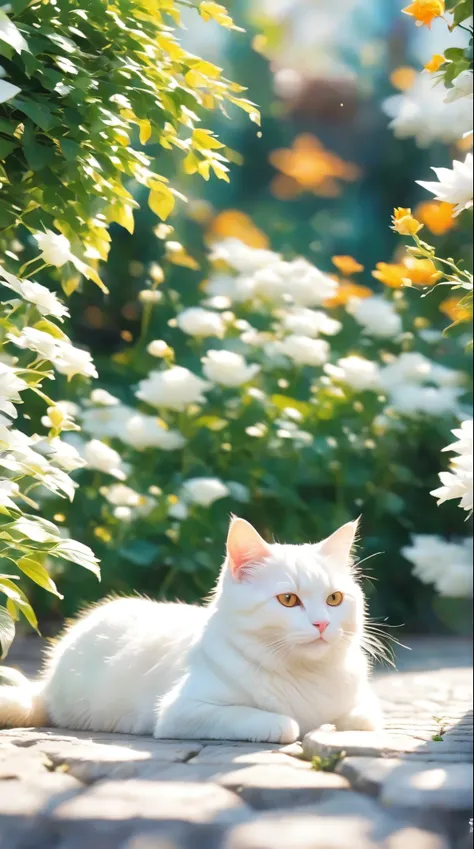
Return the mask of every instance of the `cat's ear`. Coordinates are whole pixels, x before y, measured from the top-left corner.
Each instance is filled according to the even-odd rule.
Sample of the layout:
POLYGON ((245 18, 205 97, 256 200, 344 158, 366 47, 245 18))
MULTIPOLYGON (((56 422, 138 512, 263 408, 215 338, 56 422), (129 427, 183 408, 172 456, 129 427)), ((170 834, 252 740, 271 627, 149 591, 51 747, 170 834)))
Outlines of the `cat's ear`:
POLYGON ((359 519, 342 526, 330 536, 317 545, 319 553, 328 558, 341 565, 346 565, 350 562, 351 551, 355 541, 359 525, 359 519))
POLYGON ((257 562, 261 561, 270 554, 270 550, 267 544, 251 524, 245 520, 232 515, 227 540, 227 555, 229 567, 233 576, 237 579, 244 574, 245 567, 257 562))

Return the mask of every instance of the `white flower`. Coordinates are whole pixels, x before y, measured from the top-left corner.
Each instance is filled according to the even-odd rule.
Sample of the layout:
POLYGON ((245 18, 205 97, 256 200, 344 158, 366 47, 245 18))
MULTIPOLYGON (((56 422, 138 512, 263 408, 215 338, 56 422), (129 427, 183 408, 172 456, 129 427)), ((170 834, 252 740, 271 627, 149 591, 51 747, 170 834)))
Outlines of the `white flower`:
POLYGON ((396 137, 402 139, 414 137, 419 148, 425 148, 438 141, 448 144, 458 140, 468 131, 472 129, 472 107, 468 99, 463 99, 452 102, 445 102, 449 90, 441 83, 428 74, 420 72, 411 88, 407 92, 389 97, 383 104, 383 110, 392 120, 389 125, 396 137))
POLYGON ((239 386, 250 381, 261 370, 258 365, 248 365, 244 357, 239 354, 226 350, 210 350, 202 360, 203 364, 203 371, 206 377, 212 382, 223 386, 232 387, 239 386))
POLYGON ((58 372, 67 376, 69 381, 76 374, 86 377, 97 378, 98 374, 89 352, 75 347, 68 342, 61 340, 56 340, 57 349, 54 359, 54 363, 55 367, 58 372))
POLYGON ((20 88, 0 78, 0 104, 1 104, 11 99, 21 92, 20 88))
POLYGON ((225 325, 221 316, 214 312, 198 307, 191 307, 181 312, 177 317, 177 325, 186 334, 197 337, 203 337, 214 336, 220 338, 224 337, 225 325))
POLYGON ((151 447, 158 448, 164 451, 173 451, 181 449, 185 445, 186 441, 179 431, 166 429, 157 418, 137 413, 128 418, 123 432, 120 436, 121 440, 130 445, 135 449, 140 451, 151 447))
POLYGON ((109 503, 115 506, 138 507, 147 499, 136 492, 131 488, 123 484, 113 484, 112 486, 102 488, 101 492, 109 503))
POLYGON ((327 364, 324 369, 327 374, 347 384, 356 391, 363 391, 370 390, 377 391, 380 387, 380 370, 378 364, 367 359, 354 355, 338 360, 336 365, 327 364))
POLYGON ((453 87, 449 89, 445 99, 445 103, 451 103, 461 98, 466 98, 473 99, 474 90, 473 88, 474 76, 472 70, 465 70, 458 75, 453 81, 453 87))
POLYGON ((41 423, 48 428, 59 428, 63 431, 79 430, 79 428, 75 423, 73 417, 78 414, 79 410, 78 405, 68 401, 54 403, 54 406, 47 408, 47 414, 41 418, 41 423))
POLYGON ((460 507, 467 511, 472 512, 473 508, 473 420, 467 420, 462 423, 460 428, 452 431, 453 435, 457 437, 457 441, 442 450, 455 452, 458 456, 451 460, 452 472, 443 472, 439 474, 442 486, 430 493, 438 499, 438 505, 452 499, 460 499, 460 507))
POLYGON ((415 384, 409 384, 405 386, 398 384, 392 387, 389 393, 390 406, 400 414, 410 417, 416 417, 423 415, 438 418, 451 412, 457 408, 460 390, 453 387, 420 386, 415 384))
POLYGON ((192 403, 205 403, 205 398, 203 393, 210 388, 209 384, 184 367, 175 366, 166 371, 152 371, 145 380, 140 381, 136 396, 141 400, 157 408, 163 408, 178 411, 182 411, 192 403))
POLYGON ((218 478, 203 477, 201 478, 196 478, 186 481, 182 488, 181 493, 184 500, 189 502, 196 503, 204 507, 208 507, 217 500, 227 497, 230 493, 229 488, 218 478))
POLYGON ((419 352, 404 352, 390 364, 383 368, 382 373, 383 386, 389 391, 396 385, 405 385, 409 383, 421 385, 427 382, 444 387, 459 386, 463 378, 462 373, 438 364, 429 359, 419 352))
POLYGON ((119 399, 114 396, 106 390, 99 388, 92 390, 90 397, 90 401, 94 404, 105 407, 118 406, 120 403, 119 399))
POLYGON ((32 280, 21 280, 14 275, 8 272, 0 265, 0 278, 3 278, 3 284, 14 291, 27 301, 34 304, 38 310, 43 316, 50 315, 60 319, 69 315, 69 311, 65 306, 57 297, 44 286, 32 280))
POLYGON ((210 258, 211 262, 223 261, 236 270, 242 273, 250 274, 279 260, 280 256, 272 251, 252 248, 246 245, 237 239, 231 238, 218 242, 213 248, 210 258))
POLYGON ((168 345, 164 340, 153 340, 147 347, 147 351, 150 355, 154 357, 161 358, 165 357, 172 353, 171 349, 168 345))
POLYGON ((298 306, 303 307, 317 306, 335 295, 339 287, 339 283, 301 257, 291 262, 280 261, 255 273, 254 278, 254 295, 274 301, 291 301, 298 306))
POLYGON ((168 516, 178 521, 185 521, 189 514, 189 510, 187 506, 181 501, 176 502, 178 503, 170 504, 168 508, 168 516))
POLYGON ((330 347, 327 341, 319 339, 313 339, 308 337, 292 334, 278 344, 281 352, 295 363, 299 365, 319 366, 324 364, 327 360, 330 352, 330 347))
POLYGON ((86 465, 85 461, 80 455, 76 448, 71 444, 61 440, 58 436, 47 442, 47 450, 53 452, 49 456, 49 460, 57 465, 66 472, 71 472, 86 465))
POLYGON ((24 327, 18 337, 12 333, 7 334, 7 338, 17 346, 23 349, 31 350, 37 353, 43 358, 52 362, 55 360, 57 339, 49 334, 31 327, 24 327))
POLYGON ((206 284, 206 294, 211 298, 205 302, 211 305, 221 304, 223 309, 227 309, 231 302, 242 303, 251 299, 254 294, 255 285, 254 278, 248 275, 240 275, 233 277, 228 274, 215 273, 211 275, 206 284))
POLYGON ((301 308, 295 308, 291 311, 286 313, 283 317, 282 323, 284 328, 294 334, 316 338, 320 333, 331 336, 338 334, 342 328, 341 322, 331 318, 324 312, 301 308))
POLYGON ((73 259, 70 242, 63 234, 55 233, 48 229, 43 233, 35 233, 34 237, 41 252, 41 257, 43 262, 56 267, 60 267, 73 259))
POLYGON ((472 539, 463 540, 460 544, 447 541, 438 536, 432 535, 414 535, 411 546, 402 549, 403 556, 414 564, 413 572, 415 576, 424 583, 432 583, 441 595, 451 597, 463 597, 472 595, 473 587, 472 550, 472 539))
POLYGON ((12 501, 12 497, 17 497, 19 493, 19 487, 15 482, 8 480, 2 480, 0 483, 0 506, 9 509, 17 509, 17 505, 12 501))
POLYGON ((17 403, 21 402, 21 397, 19 393, 27 388, 27 384, 23 379, 19 378, 14 369, 0 361, 0 413, 4 413, 11 418, 17 418, 17 412, 13 402, 17 403))
POLYGON ((382 296, 375 296, 365 299, 360 299, 354 298, 348 305, 347 310, 363 328, 364 332, 374 337, 381 338, 395 337, 399 335, 402 329, 402 322, 400 317, 391 303, 382 296))
POLYGON ((124 405, 119 404, 118 406, 105 406, 80 411, 83 430, 100 439, 107 438, 123 438, 128 420, 134 413, 133 409, 124 405))
POLYGON ((85 444, 84 455, 89 468, 98 470, 105 473, 113 476, 120 480, 126 480, 126 475, 120 467, 121 463, 120 455, 116 451, 97 439, 94 439, 85 444))
POLYGON ((468 153, 464 162, 454 160, 452 169, 444 168, 432 168, 439 182, 431 182, 417 181, 421 186, 434 195, 437 200, 455 205, 455 216, 467 209, 472 208, 473 204, 473 154, 468 153))

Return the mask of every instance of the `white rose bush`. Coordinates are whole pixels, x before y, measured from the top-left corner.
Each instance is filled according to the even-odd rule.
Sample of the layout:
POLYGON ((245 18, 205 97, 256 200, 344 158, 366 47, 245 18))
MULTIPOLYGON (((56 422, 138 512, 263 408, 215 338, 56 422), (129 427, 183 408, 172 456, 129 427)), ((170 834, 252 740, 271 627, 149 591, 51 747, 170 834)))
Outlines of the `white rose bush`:
MULTIPOLYGON (((468 0, 437 0, 429 3, 416 0, 403 11, 414 17, 418 26, 430 26, 435 18, 451 13, 451 17, 446 19, 451 31, 459 28, 471 34, 467 47, 450 47, 442 54, 433 55, 411 91, 419 90, 419 102, 410 101, 411 93, 390 99, 385 105, 387 113, 399 105, 391 125, 396 135, 416 137, 419 146, 429 145, 436 137, 443 141, 460 141, 473 136, 472 2, 468 0), (435 108, 430 107, 430 99, 437 104, 435 108)), ((473 596, 472 538, 449 543, 438 536, 415 535, 411 545, 403 550, 404 556, 414 564, 414 573, 422 582, 434 584, 440 595, 473 596)), ((440 275, 434 286, 448 286, 452 291, 461 293, 460 298, 453 297, 453 327, 468 321, 472 328, 473 306, 473 276, 462 261, 439 257, 435 247, 422 239, 419 234, 424 225, 407 209, 398 208, 394 212, 393 229, 400 234, 413 237, 414 246, 408 248, 410 256, 418 260, 432 263, 440 275)), ((431 492, 439 506, 454 499, 470 518, 473 510, 473 422, 470 416, 460 422, 460 426, 452 431, 457 440, 442 450, 457 455, 450 461, 450 471, 442 471, 439 475, 441 485, 431 492)), ((437 181, 418 180, 419 185, 434 197, 454 219, 463 214, 470 217, 471 251, 472 257, 472 215, 474 188, 473 156, 469 151, 463 160, 455 159, 451 168, 432 167, 437 181)), ((467 347, 472 351, 472 334, 467 347)))
MULTIPOLYGON (((72 502, 79 485, 70 475, 85 467, 110 482, 102 489, 119 522, 128 522, 136 510, 149 511, 155 502, 125 487, 128 471, 119 453, 105 441, 113 434, 102 420, 102 432, 85 440, 79 435, 81 407, 74 401, 98 373, 89 350, 73 344, 66 331, 71 312, 63 297, 84 289, 84 280, 108 290, 97 269, 107 259, 111 238, 108 227, 114 222, 133 233, 136 201, 129 188, 143 186, 150 209, 163 221, 185 197, 155 170, 155 160, 142 151, 147 142, 182 153, 185 173, 229 181, 224 145, 209 131, 198 125, 205 110, 224 109, 224 105, 242 108, 256 124, 259 119, 255 105, 240 96, 242 87, 223 78, 220 69, 181 48, 175 33, 180 24, 180 5, 172 0, 137 1, 108 9, 101 3, 83 8, 67 2, 46 2, 34 5, 15 1, 0 10, 0 387, 0 597, 0 642, 3 657, 8 652, 20 614, 36 629, 39 621, 29 600, 35 584, 62 599, 52 575, 62 573, 56 561, 80 565, 100 577, 98 559, 89 546, 69 536, 62 507, 54 499, 72 502), (68 443, 65 434, 77 437, 68 443)), ((144 396, 160 407, 163 396, 174 410, 200 400, 207 383, 178 368, 168 384, 160 386, 164 375, 152 375, 143 387, 144 396)), ((168 452, 182 447, 186 440, 152 417, 137 413, 120 421, 129 444, 139 451, 151 446, 168 452)), ((219 335, 220 317, 205 311, 183 318, 187 332, 219 335)), ((204 1, 196 6, 195 13, 228 29, 237 29, 223 6, 204 1)), ((91 404, 120 417, 119 401, 100 388, 92 391, 91 404)), ((182 261, 183 247, 168 245, 175 262, 182 261)))
MULTIPOLYGON (((350 256, 315 263, 285 247, 251 245, 234 236, 208 240, 197 260, 185 247, 188 244, 183 212, 188 184, 195 174, 228 182, 232 152, 199 123, 206 110, 239 108, 258 124, 255 104, 241 97, 241 87, 223 78, 220 68, 185 51, 178 38, 179 0, 135 0, 133 20, 46 2, 33 11, 13 3, 11 12, 0 12, 0 25, 11 34, 0 43, 0 282, 3 299, 0 325, 0 550, 6 567, 0 585, 6 599, 0 629, 6 651, 19 613, 36 627, 34 610, 59 612, 36 591, 35 582, 50 593, 63 594, 60 613, 73 614, 79 601, 135 589, 152 595, 194 601, 210 590, 223 552, 220 548, 231 512, 247 516, 268 536, 299 542, 319 538, 358 513, 364 514, 363 535, 368 556, 388 549, 406 571, 388 576, 383 586, 409 593, 404 583, 412 562, 421 593, 432 587, 443 597, 464 598, 473 588, 466 571, 467 547, 463 541, 443 539, 444 528, 472 502, 467 421, 471 387, 467 367, 459 368, 459 329, 445 338, 421 314, 420 290, 424 294, 443 284, 468 294, 472 279, 459 263, 438 258, 437 251, 420 238, 421 224, 409 210, 397 209, 392 226, 415 242, 397 263, 378 263, 368 287, 353 276, 365 269, 350 256), (136 325, 122 333, 116 350, 105 353, 69 328, 77 328, 75 309, 97 285, 101 308, 107 312, 117 285, 107 262, 113 232, 131 237, 141 199, 161 222, 154 228, 153 245, 137 253, 124 304, 136 325), (434 496, 446 503, 438 523, 432 491, 437 486, 432 471, 443 444, 456 457, 434 496), (38 35, 35 14, 44 17, 38 35)), ((469 157, 448 174, 438 168, 434 204, 450 204, 457 221, 470 214, 466 179, 469 157)), ((446 82, 455 123, 448 123, 450 138, 466 132, 463 97, 470 97, 463 56, 446 62, 457 69, 446 82)), ((195 13, 226 28, 236 28, 222 5, 196 3, 195 13)), ((421 142, 443 140, 431 121, 421 142)), ((419 127, 393 126, 397 135, 419 135, 419 127)), ((374 593, 375 613, 385 612, 374 593)))

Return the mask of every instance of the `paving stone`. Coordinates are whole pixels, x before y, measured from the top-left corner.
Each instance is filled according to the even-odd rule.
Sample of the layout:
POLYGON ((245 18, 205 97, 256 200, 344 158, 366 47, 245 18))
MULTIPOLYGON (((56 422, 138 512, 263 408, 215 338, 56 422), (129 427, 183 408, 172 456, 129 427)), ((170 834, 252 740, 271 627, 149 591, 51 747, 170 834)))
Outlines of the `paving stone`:
POLYGON ((462 812, 467 816, 472 809, 473 803, 473 777, 472 766, 465 764, 447 764, 434 762, 426 766, 417 764, 400 764, 398 768, 388 773, 381 786, 380 799, 383 804, 414 808, 421 810, 426 809, 462 812))
POLYGON ((34 776, 29 779, 19 779, 8 780, 1 783, 0 802, 0 816, 31 816, 43 809, 66 798, 82 789, 81 783, 67 774, 51 772, 47 772, 40 776, 34 776))
POLYGON ((389 774, 405 763, 400 759, 360 757, 346 757, 336 766, 336 772, 346 778, 350 783, 351 787, 355 790, 363 792, 375 797, 379 795, 383 783, 389 774))
POLYGON ((407 735, 392 735, 386 732, 357 732, 353 731, 333 732, 326 732, 317 730, 305 735, 303 742, 303 749, 304 757, 309 760, 316 756, 326 757, 344 752, 347 755, 355 755, 367 757, 382 757, 397 756, 402 753, 415 751, 422 745, 421 741, 407 735))
POLYGON ((205 746, 189 763, 194 764, 266 764, 290 766, 297 768, 305 769, 307 764, 297 758, 303 751, 301 746, 287 747, 283 749, 270 749, 261 747, 255 744, 236 744, 238 745, 216 747, 212 746, 205 746))
POLYGON ((224 841, 222 849, 449 849, 449 845, 445 839, 405 821, 399 816, 393 817, 373 801, 356 793, 344 794, 334 794, 326 801, 308 808, 297 809, 290 812, 273 812, 234 828, 224 841))
POLYGON ((316 771, 312 769, 304 771, 281 765, 253 765, 239 770, 218 775, 213 779, 219 784, 234 791, 251 807, 258 810, 291 808, 298 806, 310 805, 327 795, 328 791, 349 791, 349 784, 346 779, 333 773, 316 771))
POLYGON ((139 817, 151 821, 160 820, 169 820, 199 823, 209 823, 232 824, 247 819, 250 812, 247 806, 234 794, 222 787, 209 783, 175 782, 132 779, 126 780, 100 782, 88 788, 82 793, 56 807, 54 813, 54 820, 75 820, 88 819, 122 821, 139 817))

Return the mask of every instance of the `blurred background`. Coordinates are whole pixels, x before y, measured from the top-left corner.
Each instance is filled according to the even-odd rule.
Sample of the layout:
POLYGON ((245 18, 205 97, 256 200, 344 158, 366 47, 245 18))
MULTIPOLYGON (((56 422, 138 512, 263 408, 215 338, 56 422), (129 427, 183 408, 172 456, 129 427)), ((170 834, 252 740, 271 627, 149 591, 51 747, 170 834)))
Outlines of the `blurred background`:
MULTIPOLYGON (((464 134, 466 102, 454 104, 448 123, 423 64, 448 46, 464 46, 461 32, 450 35, 444 22, 436 20, 430 32, 402 14, 400 0, 242 0, 228 5, 235 21, 247 31, 237 35, 189 14, 182 40, 187 49, 225 69, 225 75, 242 83, 262 111, 261 128, 243 113, 216 120, 212 126, 231 153, 231 183, 172 174, 174 183, 187 197, 164 228, 144 202, 133 235, 115 228, 110 259, 102 273, 111 293, 106 298, 90 285, 71 296, 72 339, 90 349, 100 374, 100 386, 120 401, 120 407, 100 404, 84 387, 81 439, 103 439, 121 453, 129 485, 142 501, 113 499, 110 477, 97 470, 78 471, 79 490, 73 504, 45 499, 45 512, 94 549, 102 561, 102 585, 84 570, 68 567, 55 578, 66 599, 62 602, 34 587, 31 600, 47 629, 56 629, 59 620, 106 593, 140 591, 155 597, 196 601, 211 589, 222 559, 229 512, 250 518, 262 533, 286 542, 318 541, 342 523, 362 513, 360 557, 369 558, 362 566, 372 616, 395 627, 394 633, 465 633, 470 627, 470 605, 465 590, 413 575, 414 562, 402 554, 415 535, 433 535, 437 574, 448 573, 457 557, 465 559, 469 523, 454 501, 439 508, 430 494, 449 458, 439 452, 454 439, 449 433, 469 411, 469 359, 464 326, 441 335, 455 315, 456 302, 445 290, 401 289, 400 273, 372 275, 378 263, 400 264, 406 242, 389 229, 393 207, 412 207, 426 223, 425 237, 442 256, 462 257, 469 265, 469 215, 454 220, 415 181, 430 179, 430 166, 446 166, 470 149, 464 134), (121 410, 136 405, 135 388, 158 363, 146 350, 151 340, 164 340, 173 350, 176 363, 199 373, 201 354, 223 342, 204 343, 176 328, 176 314, 207 296, 226 296, 218 265, 211 270, 208 253, 221 240, 231 238, 282 253, 289 260, 300 255, 341 282, 339 298, 325 305, 327 315, 344 326, 330 340, 333 362, 355 353, 386 365, 405 353, 415 352, 457 374, 458 390, 448 392, 450 379, 427 378, 432 400, 424 409, 412 400, 420 388, 409 369, 399 380, 397 404, 375 393, 336 391, 315 368, 264 367, 252 392, 214 394, 203 411, 163 415, 163 426, 181 431, 188 443, 172 450, 120 441, 121 410), (404 323, 400 339, 366 335, 345 310, 351 296, 368 297, 372 292, 391 300, 404 323), (227 495, 184 504, 181 492, 185 480, 207 477, 226 482, 227 495), (152 310, 142 290, 159 292, 152 310), (354 258, 353 266, 336 258, 354 258)), ((273 315, 232 302, 234 319, 268 333, 273 315)), ((239 324, 228 347, 238 352, 239 324)), ((63 399, 78 398, 64 382, 63 399)), ((171 169, 168 152, 162 168, 171 169)))

